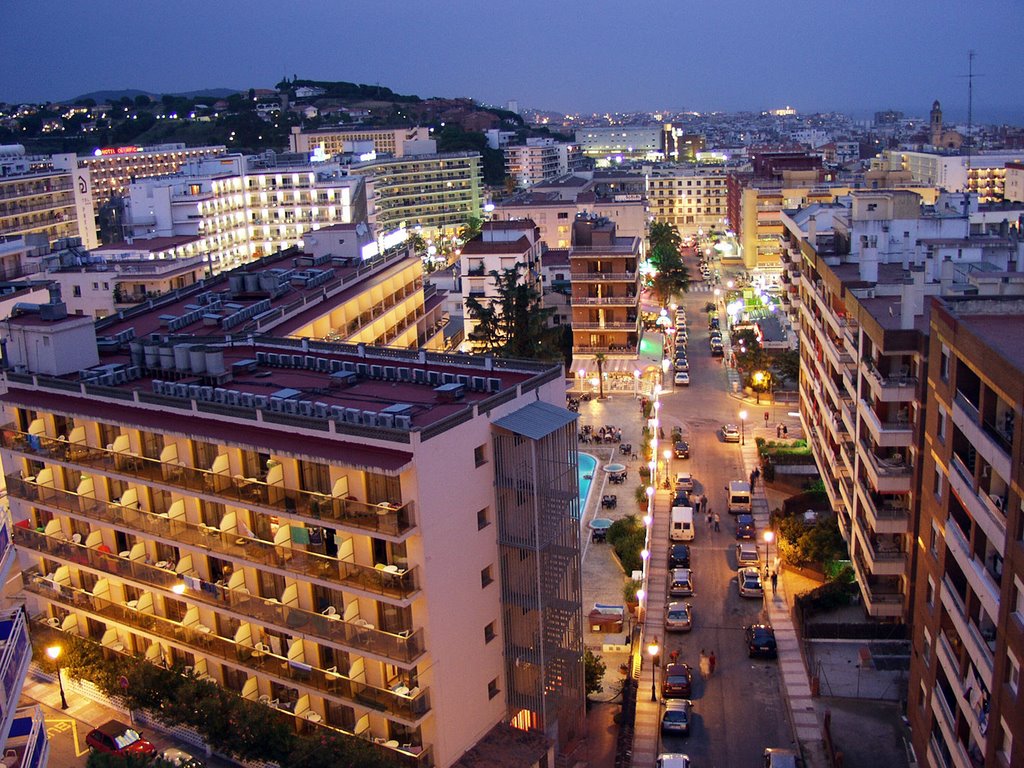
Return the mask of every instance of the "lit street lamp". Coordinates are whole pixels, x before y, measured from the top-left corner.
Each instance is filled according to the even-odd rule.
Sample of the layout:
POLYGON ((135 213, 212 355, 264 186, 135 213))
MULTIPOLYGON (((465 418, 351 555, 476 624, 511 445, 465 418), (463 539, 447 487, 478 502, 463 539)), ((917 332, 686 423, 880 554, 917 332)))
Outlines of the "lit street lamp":
POLYGON ((771 544, 774 538, 774 532, 770 530, 766 530, 763 534, 763 538, 766 544, 766 558, 765 571, 767 575, 769 571, 770 555, 770 550, 771 544))
POLYGON ((745 445, 745 422, 748 416, 747 411, 743 410, 739 412, 739 414, 741 433, 741 445, 745 445))
POLYGON ((655 669, 657 656, 660 650, 658 640, 659 639, 655 636, 649 644, 647 649, 651 660, 652 678, 651 701, 657 701, 656 686, 656 674, 655 669))
POLYGON ((64 710, 68 709, 68 705, 63 686, 61 674, 62 669, 59 660, 62 653, 62 647, 59 645, 52 645, 46 648, 46 654, 56 665, 61 702, 61 708, 64 710))

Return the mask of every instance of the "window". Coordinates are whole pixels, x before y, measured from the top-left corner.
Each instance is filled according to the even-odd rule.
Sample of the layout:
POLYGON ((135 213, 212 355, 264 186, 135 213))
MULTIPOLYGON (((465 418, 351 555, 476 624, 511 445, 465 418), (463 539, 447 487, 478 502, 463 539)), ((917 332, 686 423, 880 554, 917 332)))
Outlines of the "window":
POLYGON ((486 588, 489 585, 494 581, 493 576, 492 570, 492 566, 490 565, 481 570, 481 584, 482 588, 486 588))
POLYGON ((486 527, 490 524, 490 520, 489 509, 485 507, 477 511, 477 519, 478 531, 486 527))
POLYGON ((1015 576, 1014 580, 1013 597, 1015 618, 1024 625, 1024 585, 1019 578, 1015 576))
POLYGON ((1006 675, 1006 681, 1010 689, 1015 696, 1017 695, 1020 681, 1020 665, 1014 654, 1007 648, 1008 661, 1006 675))
POLYGON ((1002 742, 999 750, 1002 757, 1008 764, 1010 763, 1012 748, 1012 734, 1008 725, 1005 719, 1000 718, 1000 724, 1002 732, 1002 742))
POLYGON ((927 694, 927 690, 923 681, 920 685, 919 696, 919 710, 924 711, 926 707, 927 694))
POLYGON ((949 382, 950 366, 950 350, 944 343, 941 347, 940 364, 940 374, 942 381, 949 382))
POLYGON ((930 668, 931 664, 931 653, 932 639, 931 634, 926 627, 923 632, 923 639, 922 656, 923 662, 926 668, 930 668))
POLYGON ((940 442, 945 443, 946 439, 947 411, 942 405, 939 405, 938 410, 938 416, 936 433, 940 442))
POLYGON ((475 466, 479 467, 486 463, 485 445, 480 445, 474 449, 474 454, 475 466))
POLYGON ((499 691, 497 679, 492 679, 488 684, 488 698, 491 699, 498 695, 499 691))
POLYGON ((942 495, 943 477, 940 466, 936 465, 934 469, 933 492, 937 499, 941 499, 942 495))
POLYGON ((495 622, 489 622, 484 628, 484 633, 485 643, 489 643, 496 638, 495 622))
POLYGON ((926 603, 930 608, 934 608, 935 598, 935 583, 932 577, 930 575, 927 580, 926 595, 926 603))
POLYGON ((941 537, 941 532, 937 523, 933 521, 930 531, 929 538, 929 550, 934 557, 937 557, 938 551, 938 541, 941 537))
POLYGON ((73 297, 82 297, 82 290, 80 285, 73 285, 72 288, 73 297))

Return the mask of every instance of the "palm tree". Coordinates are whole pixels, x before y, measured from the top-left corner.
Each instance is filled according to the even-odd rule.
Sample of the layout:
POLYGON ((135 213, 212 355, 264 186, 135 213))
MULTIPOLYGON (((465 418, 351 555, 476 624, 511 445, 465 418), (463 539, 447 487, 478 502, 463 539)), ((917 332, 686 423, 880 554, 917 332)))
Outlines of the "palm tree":
POLYGON ((606 357, 603 353, 597 353, 595 356, 595 360, 598 368, 599 388, 599 400, 604 400, 603 381, 603 367, 606 357))

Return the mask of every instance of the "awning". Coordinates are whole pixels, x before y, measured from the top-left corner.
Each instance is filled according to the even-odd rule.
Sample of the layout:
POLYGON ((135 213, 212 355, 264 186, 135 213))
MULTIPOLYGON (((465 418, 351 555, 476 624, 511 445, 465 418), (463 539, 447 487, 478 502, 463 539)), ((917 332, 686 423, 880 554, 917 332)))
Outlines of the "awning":
MULTIPOLYGON (((603 361, 602 369, 605 374, 626 374, 633 375, 634 371, 639 369, 643 373, 650 368, 658 368, 658 364, 648 360, 642 360, 635 358, 608 358, 603 361)), ((591 374, 596 375, 598 370, 595 358, 591 357, 574 358, 570 371, 572 375, 583 377, 591 374)))

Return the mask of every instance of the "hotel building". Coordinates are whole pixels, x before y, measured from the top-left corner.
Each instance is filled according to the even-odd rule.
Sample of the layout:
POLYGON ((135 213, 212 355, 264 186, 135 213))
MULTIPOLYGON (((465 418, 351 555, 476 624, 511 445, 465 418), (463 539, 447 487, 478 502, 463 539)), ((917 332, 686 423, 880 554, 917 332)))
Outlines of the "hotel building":
POLYGON ((1024 362, 1020 342, 1024 328, 1024 308, 1019 274, 999 279, 1005 292, 1008 277, 1017 278, 1015 296, 932 298, 926 383, 928 412, 925 420, 914 588, 913 641, 907 709, 915 752, 921 764, 936 768, 969 768, 978 765, 1011 767, 1024 763, 1024 709, 1020 705, 1021 665, 1024 660, 1024 568, 1022 499, 1024 450, 1024 362))
MULTIPOLYGON (((365 221, 366 202, 362 180, 348 175, 335 163, 264 166, 254 157, 228 155, 191 164, 178 175, 139 180, 131 184, 126 205, 126 217, 135 245, 139 239, 154 238, 194 237, 199 239, 193 246, 208 257, 210 269, 217 274, 268 254, 300 244, 306 232, 337 223, 365 221)), ((116 247, 123 249, 126 244, 117 242, 116 247)))
MULTIPOLYGON (((2 399, 9 419, 0 444, 31 621, 97 642, 108 656, 135 653, 153 662, 179 662, 236 694, 276 709, 305 733, 325 727, 366 739, 400 766, 450 766, 503 723, 542 734, 562 753, 584 735, 584 698, 576 416, 565 410, 562 366, 269 336, 260 328, 268 313, 292 312, 293 298, 267 310, 261 295, 278 298, 285 283, 303 282, 310 313, 323 313, 319 266, 300 257, 295 267, 241 268, 172 302, 99 321, 67 316, 59 300, 8 319, 2 329, 10 359, 2 399)), ((307 326, 302 311, 275 332, 307 326)))
POLYGON ((569 172, 569 158, 573 148, 572 144, 561 143, 549 138, 529 138, 524 145, 511 145, 504 148, 506 174, 512 178, 517 188, 524 189, 536 184, 557 178, 569 172))
POLYGON ((18 145, 14 151, 0 155, 0 239, 14 239, 28 235, 42 234, 51 242, 66 238, 80 237, 86 247, 94 247, 98 244, 93 207, 92 182, 89 170, 74 168, 74 155, 57 155, 43 163, 24 154, 24 148, 18 145))
POLYGON ((404 227, 411 229, 420 227, 425 236, 455 234, 470 216, 481 216, 483 209, 483 189, 481 155, 471 152, 440 154, 411 154, 401 157, 381 158, 348 166, 352 177, 366 179, 367 220, 379 232, 404 227))
POLYGON ((674 225, 682 235, 696 235, 699 229, 708 232, 725 228, 728 211, 727 176, 724 168, 703 169, 691 167, 660 166, 646 173, 646 195, 649 202, 650 212, 656 221, 674 225))
POLYGON ((341 154, 351 153, 357 145, 372 143, 373 152, 402 158, 406 153, 406 143, 426 141, 431 139, 429 127, 418 127, 382 128, 322 129, 311 131, 304 131, 299 127, 292 127, 290 138, 290 151, 307 155, 315 153, 328 158, 341 154))
POLYGON ((977 194, 981 203, 999 202, 1004 199, 1004 188, 1008 164, 1024 162, 1024 152, 976 152, 969 157, 961 154, 955 155, 918 151, 885 150, 871 161, 871 170, 906 171, 915 184, 937 187, 952 192, 969 192, 977 194))
POLYGON ((907 191, 854 191, 847 212, 832 211, 819 228, 817 219, 785 216, 790 237, 789 248, 800 258, 799 324, 801 363, 799 387, 801 420, 849 551, 867 615, 886 620, 907 620, 911 606, 911 583, 918 525, 919 489, 926 490, 928 478, 922 479, 927 353, 927 296, 1002 289, 1022 263, 1023 245, 1016 236, 969 235, 969 219, 956 197, 942 196, 935 206, 923 206, 918 195, 907 191))

